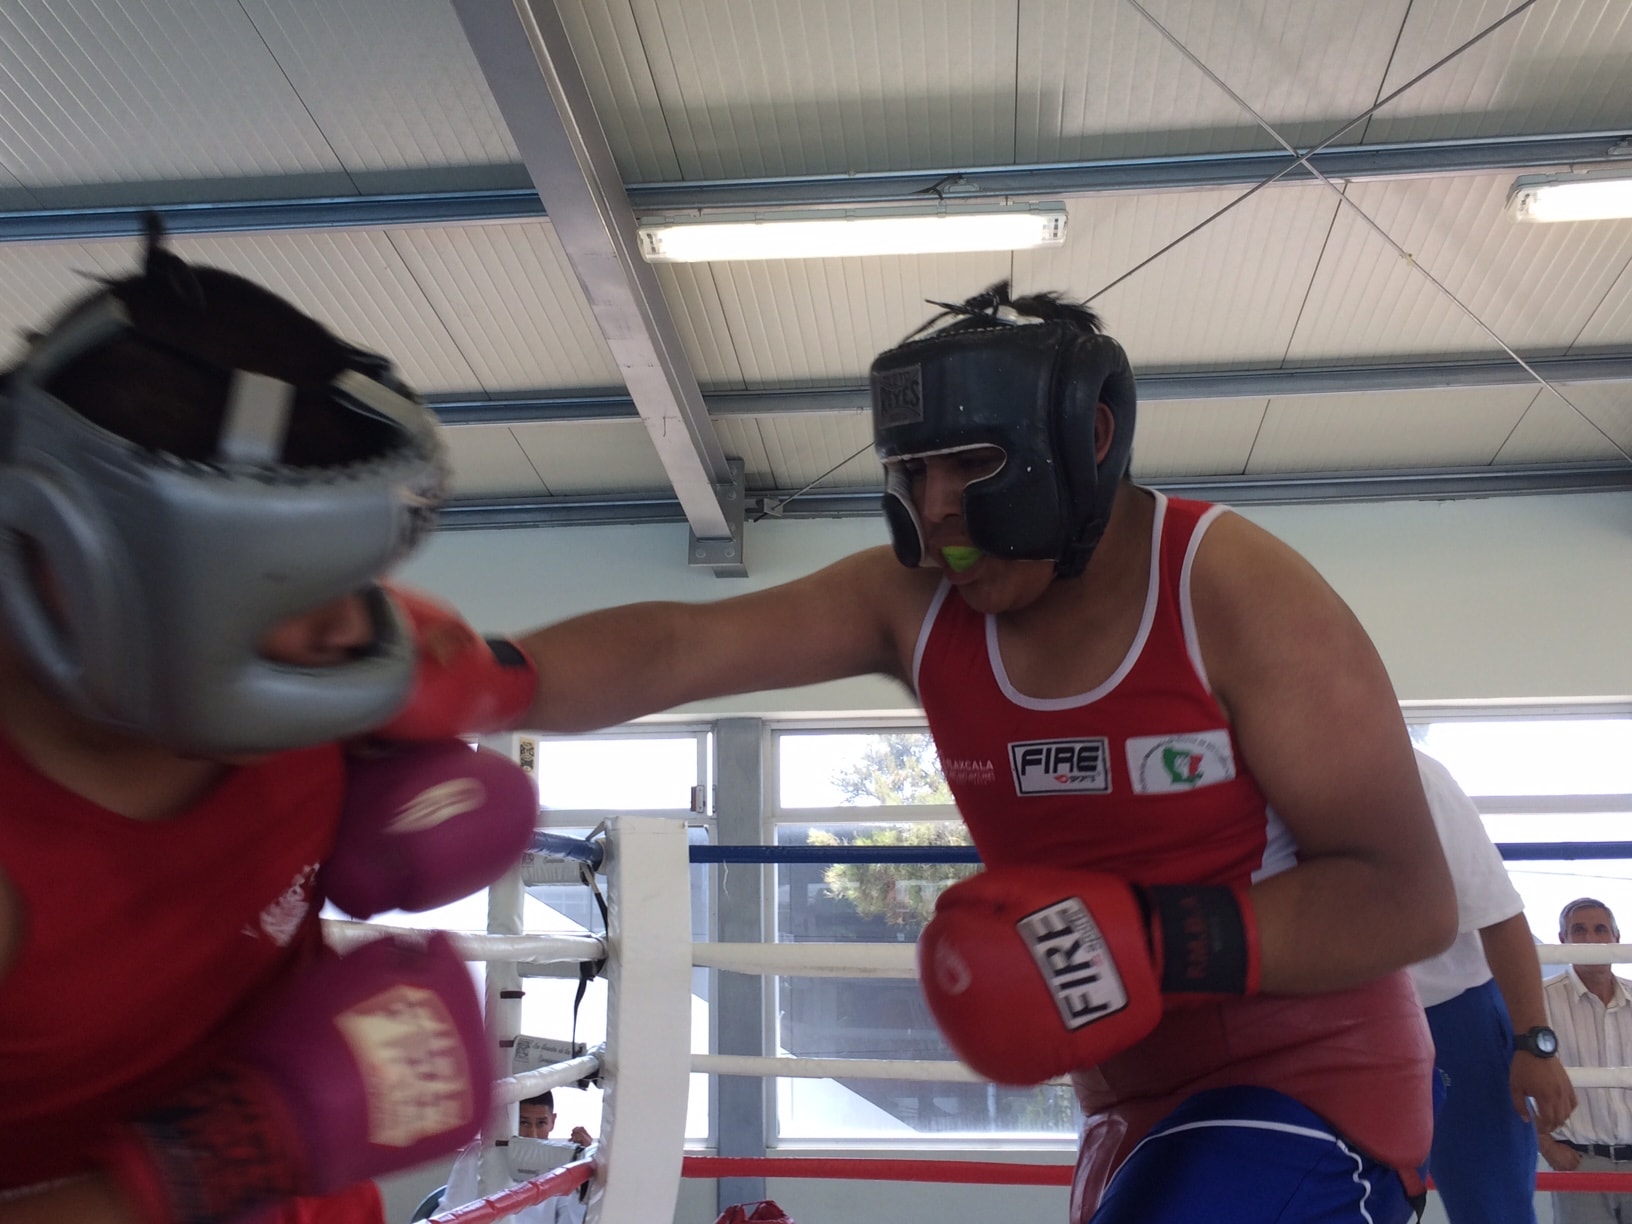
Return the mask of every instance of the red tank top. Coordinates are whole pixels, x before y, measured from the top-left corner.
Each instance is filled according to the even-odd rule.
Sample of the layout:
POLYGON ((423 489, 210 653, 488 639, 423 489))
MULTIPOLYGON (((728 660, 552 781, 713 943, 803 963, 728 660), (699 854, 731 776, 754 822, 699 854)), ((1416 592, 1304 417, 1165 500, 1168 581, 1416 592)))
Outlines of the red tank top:
MULTIPOLYGON (((1009 682, 998 648, 995 618, 976 613, 943 582, 928 612, 916 648, 914 676, 948 782, 982 859, 988 866, 1046 864, 1110 872, 1137 883, 1247 883, 1295 866, 1298 848, 1248 772, 1230 724, 1206 682, 1189 596, 1189 573, 1205 530, 1225 508, 1157 495, 1146 606, 1129 654, 1102 685, 1077 697, 1027 698, 1009 682)), ((1426 1159, 1431 1121, 1431 1045, 1421 1010, 1403 972, 1340 993, 1322 996, 1231 998, 1168 1010, 1155 1032, 1131 1049, 1073 1077, 1086 1116, 1084 1160, 1102 1140, 1116 1149, 1112 1169, 1144 1133, 1185 1097, 1207 1088, 1250 1083, 1276 1088, 1308 1105, 1359 1146, 1408 1174, 1426 1159)))
POLYGON ((21 907, 23 938, 19 954, 0 980, 0 1189, 71 1173, 89 1165, 88 1138, 100 1127, 147 1109, 228 1045, 291 971, 309 961, 321 948, 315 873, 332 846, 342 798, 343 758, 335 746, 289 752, 232 772, 201 802, 172 820, 128 820, 44 778, 0 739, 0 869, 21 907))
POLYGON ((1007 678, 998 649, 995 618, 975 613, 943 583, 918 642, 914 676, 951 789, 984 861, 991 866, 1044 863, 1113 872, 1135 882, 1242 883, 1293 865, 1294 846, 1244 767, 1229 722, 1204 682, 1187 598, 1189 565, 1206 524, 1223 508, 1157 497, 1151 569, 1144 612, 1131 650, 1116 671, 1095 690, 1066 698, 1036 699, 1020 694, 1007 678))

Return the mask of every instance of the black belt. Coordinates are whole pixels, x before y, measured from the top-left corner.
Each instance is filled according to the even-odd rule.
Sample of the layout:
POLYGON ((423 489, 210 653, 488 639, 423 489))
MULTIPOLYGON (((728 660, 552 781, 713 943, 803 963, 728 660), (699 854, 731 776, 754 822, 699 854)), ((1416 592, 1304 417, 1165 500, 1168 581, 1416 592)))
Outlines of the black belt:
POLYGON ((1632 1161, 1632 1144, 1583 1144, 1565 1140, 1565 1145, 1578 1152, 1617 1161, 1632 1161))

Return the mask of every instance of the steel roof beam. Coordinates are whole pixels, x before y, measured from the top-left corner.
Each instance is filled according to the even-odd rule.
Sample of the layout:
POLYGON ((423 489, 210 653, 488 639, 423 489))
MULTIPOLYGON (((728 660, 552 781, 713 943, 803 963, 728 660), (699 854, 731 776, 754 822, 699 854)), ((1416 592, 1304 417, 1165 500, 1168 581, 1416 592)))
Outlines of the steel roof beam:
MULTIPOLYGON (((1068 197, 1099 193, 1202 189, 1260 183, 1281 171, 1291 159, 1282 150, 1271 150, 968 168, 631 184, 621 187, 635 213, 676 212, 709 208, 784 208, 921 202, 936 189, 947 198, 1068 197)), ((28 210, 0 212, 0 241, 68 241, 139 236, 143 212, 158 211, 174 233, 220 233, 294 230, 416 228, 543 218, 547 211, 537 192, 524 189, 497 189, 28 210)), ((1309 159, 1326 177, 1342 180, 1370 180, 1472 173, 1518 172, 1623 158, 1630 145, 1627 132, 1570 133, 1331 147, 1309 159)), ((1301 166, 1282 181, 1308 181, 1314 176, 1301 166)))
POLYGON ((730 506, 733 475, 706 408, 654 269, 639 256, 636 220, 553 0, 455 0, 455 11, 561 243, 695 536, 701 541, 734 540, 730 506))
MULTIPOLYGON (((1141 478, 1141 483, 1172 495, 1237 505, 1302 505, 1413 500, 1450 500, 1498 496, 1616 492, 1632 491, 1632 465, 1618 464, 1550 465, 1248 476, 1141 478)), ((656 524, 684 522, 680 505, 672 496, 656 493, 640 495, 570 496, 535 498, 462 499, 444 506, 440 520, 441 530, 656 524)), ((747 521, 769 518, 790 519, 880 517, 881 489, 810 490, 796 496, 791 490, 748 490, 747 521)))
MULTIPOLYGON (((1140 402, 1276 397, 1539 384, 1512 361, 1426 361, 1380 364, 1338 364, 1302 367, 1142 373, 1137 377, 1140 402)), ((432 396, 432 406, 444 424, 515 424, 635 419, 638 415, 632 399, 620 392, 600 394, 478 397, 432 396)), ((707 411, 712 418, 767 416, 810 413, 858 413, 870 410, 867 386, 842 386, 834 388, 711 392, 702 396, 707 411)), ((1564 356, 1526 358, 1533 369, 1554 383, 1632 382, 1632 351, 1606 350, 1564 356)))

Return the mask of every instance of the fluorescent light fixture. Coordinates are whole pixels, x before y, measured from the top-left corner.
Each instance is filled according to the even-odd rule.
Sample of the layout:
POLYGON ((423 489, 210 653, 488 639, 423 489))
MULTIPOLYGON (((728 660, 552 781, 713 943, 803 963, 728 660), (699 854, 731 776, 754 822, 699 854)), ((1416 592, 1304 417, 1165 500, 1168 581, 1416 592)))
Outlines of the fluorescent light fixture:
POLYGON ((828 210, 800 212, 718 213, 679 218, 646 218, 639 225, 640 252, 649 262, 689 262, 782 259, 1009 250, 1059 246, 1064 243, 1067 213, 1063 203, 1048 204, 828 210))
POLYGON ((1582 221, 1632 217, 1632 170, 1563 175, 1525 176, 1515 182, 1508 198, 1508 211, 1515 220, 1537 222, 1582 221))

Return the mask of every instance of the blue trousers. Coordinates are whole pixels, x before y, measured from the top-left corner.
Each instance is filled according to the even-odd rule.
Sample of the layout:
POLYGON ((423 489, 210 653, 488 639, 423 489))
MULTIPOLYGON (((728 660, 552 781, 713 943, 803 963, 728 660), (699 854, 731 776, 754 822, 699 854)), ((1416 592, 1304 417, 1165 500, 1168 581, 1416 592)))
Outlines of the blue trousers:
POLYGON ((1512 1107, 1508 1082, 1514 1050, 1509 1012, 1493 980, 1425 1010, 1435 1045, 1435 1062, 1447 1094, 1437 1113, 1429 1169, 1451 1224, 1535 1224, 1534 1207, 1537 1141, 1533 1123, 1520 1119, 1512 1107))
POLYGON ((1405 1224, 1415 1216, 1397 1173, 1354 1149, 1320 1117, 1287 1095, 1262 1087, 1232 1087, 1201 1092, 1178 1107, 1141 1142, 1116 1173, 1089 1224, 1405 1224))

